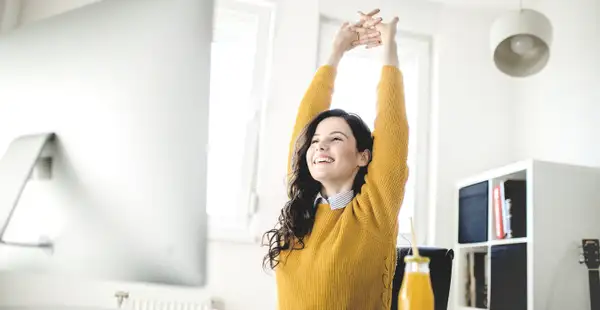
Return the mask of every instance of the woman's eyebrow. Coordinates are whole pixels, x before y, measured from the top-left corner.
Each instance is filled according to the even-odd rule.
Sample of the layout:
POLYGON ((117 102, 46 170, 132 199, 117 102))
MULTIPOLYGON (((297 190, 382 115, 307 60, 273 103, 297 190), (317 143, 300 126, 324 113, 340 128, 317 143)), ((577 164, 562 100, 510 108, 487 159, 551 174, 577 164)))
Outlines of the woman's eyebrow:
POLYGON ((346 137, 347 138, 349 137, 344 133, 340 131, 332 131, 330 134, 330 135, 335 134, 337 133, 342 135, 346 137))

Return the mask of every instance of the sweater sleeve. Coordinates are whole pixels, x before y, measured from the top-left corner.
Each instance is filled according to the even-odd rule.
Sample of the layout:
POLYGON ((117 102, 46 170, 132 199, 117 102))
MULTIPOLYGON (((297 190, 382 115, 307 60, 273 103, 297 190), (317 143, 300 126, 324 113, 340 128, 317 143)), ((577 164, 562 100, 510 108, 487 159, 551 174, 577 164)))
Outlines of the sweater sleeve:
POLYGON ((296 141, 306 125, 315 117, 320 113, 329 109, 331 104, 334 82, 336 73, 336 69, 328 65, 319 67, 308 89, 305 93, 298 110, 289 147, 287 170, 289 175, 291 171, 292 160, 295 149, 296 141))
POLYGON ((356 199, 355 213, 359 219, 366 221, 372 231, 382 235, 395 235, 397 228, 397 220, 403 200, 405 191, 405 184, 408 178, 408 168, 407 164, 409 131, 405 104, 402 73, 396 66, 383 66, 381 74, 381 79, 378 87, 377 111, 373 135, 374 139, 372 160, 368 167, 365 183, 356 199))

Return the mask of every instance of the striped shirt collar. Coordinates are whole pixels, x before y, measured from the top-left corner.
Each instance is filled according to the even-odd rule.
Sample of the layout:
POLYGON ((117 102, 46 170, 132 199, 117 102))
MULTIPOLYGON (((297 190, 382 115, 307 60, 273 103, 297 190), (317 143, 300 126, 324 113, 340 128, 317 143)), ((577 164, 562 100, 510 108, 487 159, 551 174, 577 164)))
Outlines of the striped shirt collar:
POLYGON ((345 192, 339 193, 331 197, 327 198, 323 197, 320 192, 317 195, 314 202, 315 207, 320 203, 329 204, 332 210, 341 209, 350 203, 354 197, 354 190, 350 190, 345 192))

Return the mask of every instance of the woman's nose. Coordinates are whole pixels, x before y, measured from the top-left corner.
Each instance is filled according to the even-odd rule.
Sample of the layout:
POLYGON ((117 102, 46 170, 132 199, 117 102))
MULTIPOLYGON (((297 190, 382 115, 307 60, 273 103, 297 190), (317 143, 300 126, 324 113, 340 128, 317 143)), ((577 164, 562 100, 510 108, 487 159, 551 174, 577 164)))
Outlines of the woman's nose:
POLYGON ((322 142, 318 142, 317 145, 317 149, 320 150, 325 150, 327 147, 326 143, 322 142))

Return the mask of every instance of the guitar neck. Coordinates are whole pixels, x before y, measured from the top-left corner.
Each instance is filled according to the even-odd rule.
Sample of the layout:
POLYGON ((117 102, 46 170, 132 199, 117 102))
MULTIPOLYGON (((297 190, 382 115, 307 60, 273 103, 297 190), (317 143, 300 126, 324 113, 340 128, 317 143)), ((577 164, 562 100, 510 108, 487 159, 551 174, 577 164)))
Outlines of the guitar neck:
POLYGON ((590 269, 588 270, 589 276, 589 284, 591 303, 591 310, 600 310, 600 271, 597 269, 590 269))

